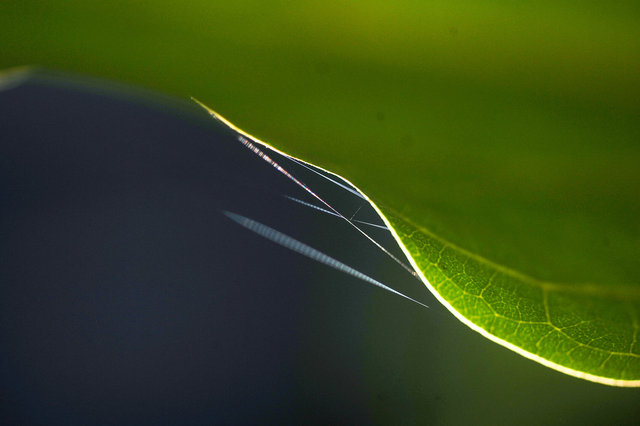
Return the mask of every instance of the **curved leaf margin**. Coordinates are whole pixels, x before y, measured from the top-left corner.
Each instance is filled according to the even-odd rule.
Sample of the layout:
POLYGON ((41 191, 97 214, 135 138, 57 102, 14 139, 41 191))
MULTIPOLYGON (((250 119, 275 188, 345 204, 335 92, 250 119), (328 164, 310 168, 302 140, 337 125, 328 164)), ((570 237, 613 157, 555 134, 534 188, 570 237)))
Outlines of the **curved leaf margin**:
POLYGON ((461 322, 488 339, 542 365, 571 376, 606 385, 622 387, 640 387, 640 291, 626 287, 616 287, 604 291, 588 284, 574 286, 541 281, 501 266, 443 240, 430 232, 411 223, 390 209, 381 208, 353 183, 338 174, 288 154, 240 129, 197 99, 192 98, 213 117, 240 134, 280 154, 317 168, 348 183, 359 191, 379 215, 387 226, 421 280, 433 295, 461 322), (595 345, 593 340, 585 343, 580 340, 581 327, 594 327, 590 323, 594 313, 618 316, 624 310, 631 325, 627 330, 618 330, 614 319, 602 318, 598 325, 608 330, 615 343, 628 346, 628 350, 612 351, 595 345), (616 310, 606 306, 598 308, 597 297, 604 297, 616 304, 616 310), (576 298, 589 297, 588 307, 581 313, 576 298), (522 310, 538 318, 534 321, 515 318, 522 310), (582 369, 571 368, 565 365, 570 362, 581 365, 582 369), (626 331, 626 342, 615 342, 626 331), (519 345, 506 339, 520 337, 519 345), (513 285, 514 280, 525 285, 513 285), (620 377, 614 377, 617 370, 620 377))

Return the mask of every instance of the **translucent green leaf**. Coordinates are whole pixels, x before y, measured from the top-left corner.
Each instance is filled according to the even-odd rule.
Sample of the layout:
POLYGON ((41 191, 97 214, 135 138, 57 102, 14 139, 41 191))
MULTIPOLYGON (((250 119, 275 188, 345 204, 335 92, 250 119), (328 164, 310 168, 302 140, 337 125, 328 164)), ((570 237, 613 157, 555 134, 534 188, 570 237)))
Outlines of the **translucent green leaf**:
POLYGON ((426 284, 461 321, 490 339, 542 364, 571 375, 606 384, 622 386, 640 386, 640 344, 638 339, 640 304, 640 292, 637 285, 619 285, 608 283, 558 283, 538 279, 494 262, 454 245, 411 223, 390 213, 387 217, 393 225, 396 235, 403 243, 426 280, 426 284))
MULTIPOLYGON (((427 207, 417 215, 415 207, 405 214, 386 207, 376 207, 429 289, 457 318, 486 337, 520 354, 564 373, 605 384, 623 386, 640 386, 640 344, 638 337, 640 310, 640 287, 637 282, 636 254, 639 240, 637 233, 629 232, 637 223, 635 217, 626 214, 628 210, 637 211, 638 201, 631 195, 628 200, 621 197, 620 182, 563 193, 556 201, 552 195, 571 182, 567 177, 573 175, 580 160, 572 159, 553 173, 547 171, 546 177, 552 184, 544 188, 544 169, 520 167, 519 173, 538 185, 535 199, 530 199, 531 191, 526 189, 519 197, 515 191, 506 198, 505 193, 511 185, 498 181, 492 188, 487 181, 476 194, 465 194, 458 216, 437 218, 457 230, 455 219, 470 232, 460 240, 486 249, 473 251, 435 234, 424 225, 428 218, 438 217, 427 207), (551 278, 573 276, 586 278, 562 281, 551 278), (502 259, 501 263, 484 256, 485 252, 502 259), (479 221, 473 213, 486 214, 479 221)), ((446 175, 456 168, 454 163, 429 170, 446 175)), ((629 164, 622 174, 628 179, 638 175, 634 164, 629 164)), ((428 194, 429 188, 420 184, 421 177, 430 173, 423 171, 413 183, 428 194)), ((640 161, 640 156, 631 149, 630 158, 640 161)), ((233 125, 209 109, 212 114, 229 125, 233 125)), ((459 182, 460 178, 452 175, 451 182, 459 182)), ((420 206, 419 199, 413 199, 413 206, 420 206)), ((501 159, 517 161, 504 154, 501 159)), ((604 153, 597 160, 608 161, 604 153)), ((412 175, 412 170, 405 170, 403 175, 412 175)), ((463 170, 458 170, 458 176, 464 176, 463 170)), ((552 150, 548 158, 556 158, 552 150)))

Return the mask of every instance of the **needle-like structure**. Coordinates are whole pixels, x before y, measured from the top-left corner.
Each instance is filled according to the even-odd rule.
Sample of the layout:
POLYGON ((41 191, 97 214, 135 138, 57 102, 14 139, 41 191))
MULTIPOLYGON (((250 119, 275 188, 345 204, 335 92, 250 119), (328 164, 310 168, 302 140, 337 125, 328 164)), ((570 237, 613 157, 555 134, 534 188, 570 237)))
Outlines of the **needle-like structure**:
MULTIPOLYGON (((254 139, 254 143, 250 140, 251 136, 242 131, 211 109, 196 99, 191 98, 201 106, 214 118, 238 133, 237 139, 241 143, 255 154, 299 186, 338 216, 349 223, 352 227, 369 240, 398 264, 416 278, 419 279, 418 274, 409 266, 408 266, 360 228, 352 221, 337 210, 284 168, 256 145, 261 143, 254 139)), ((289 156, 287 156, 299 164, 301 160, 296 160, 289 156)))
POLYGON ((404 298, 426 308, 430 307, 389 287, 361 272, 343 263, 312 247, 266 225, 241 215, 227 211, 222 212, 233 221, 267 239, 289 249, 326 265, 353 276, 361 280, 404 298))

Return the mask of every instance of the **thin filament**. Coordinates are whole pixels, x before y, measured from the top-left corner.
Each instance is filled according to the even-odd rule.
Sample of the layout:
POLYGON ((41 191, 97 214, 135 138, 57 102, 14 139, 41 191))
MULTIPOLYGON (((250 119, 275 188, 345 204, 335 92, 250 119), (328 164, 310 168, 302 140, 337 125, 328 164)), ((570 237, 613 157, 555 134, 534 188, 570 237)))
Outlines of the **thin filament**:
POLYGON ((335 214, 349 223, 354 228, 368 239, 392 259, 406 270, 412 275, 417 277, 417 273, 411 268, 404 263, 376 241, 346 217, 319 196, 303 183, 292 175, 280 165, 245 137, 239 134, 238 140, 245 146, 277 170, 295 183, 319 201, 335 214))
POLYGON ((404 298, 428 309, 430 307, 422 303, 393 289, 361 272, 329 256, 322 252, 283 233, 256 221, 235 213, 224 211, 222 212, 233 221, 267 239, 289 249, 354 277, 404 298))
MULTIPOLYGON (((293 176, 267 155, 246 138, 250 136, 237 127, 220 115, 192 96, 192 99, 207 111, 215 119, 238 133, 238 140, 257 155, 275 168, 310 194, 338 216, 346 221, 354 228, 368 239, 393 260, 410 273, 415 278, 420 279, 416 272, 391 253, 346 217, 326 202, 300 181, 293 176)), ((352 192, 349 188, 327 177, 331 181, 346 189, 348 189, 352 192)), ((302 162, 292 157, 284 155, 299 164, 303 164, 302 162)), ((361 194, 357 194, 359 197, 364 198, 361 194)))
MULTIPOLYGON (((292 201, 293 201, 302 205, 322 212, 333 216, 340 217, 340 216, 330 211, 323 208, 296 198, 289 196, 285 195, 285 197, 292 201)), ((385 230, 389 229, 385 226, 372 223, 351 218, 351 221, 370 226, 385 230)))
POLYGON ((330 181, 340 187, 357 196, 362 199, 365 199, 365 197, 357 191, 329 177, 317 170, 301 161, 294 158, 291 158, 292 161, 305 168, 330 181))

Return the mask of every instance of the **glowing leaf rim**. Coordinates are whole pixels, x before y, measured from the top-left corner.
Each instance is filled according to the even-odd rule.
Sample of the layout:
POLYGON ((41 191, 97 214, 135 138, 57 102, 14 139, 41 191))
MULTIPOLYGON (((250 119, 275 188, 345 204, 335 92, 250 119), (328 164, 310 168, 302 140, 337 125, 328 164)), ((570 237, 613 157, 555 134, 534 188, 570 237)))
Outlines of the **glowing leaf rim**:
POLYGON ((207 111, 213 117, 241 135, 248 138, 257 143, 286 157, 305 163, 346 182, 359 192, 378 214, 387 227, 423 283, 442 305, 450 311, 457 319, 470 328, 490 340, 522 356, 559 372, 578 378, 593 382, 610 386, 623 387, 640 387, 640 380, 624 380, 594 375, 577 370, 555 363, 521 348, 488 332, 468 319, 444 299, 424 275, 413 258, 390 222, 379 207, 356 185, 340 175, 304 160, 288 154, 244 131, 192 96, 192 99, 207 111))

